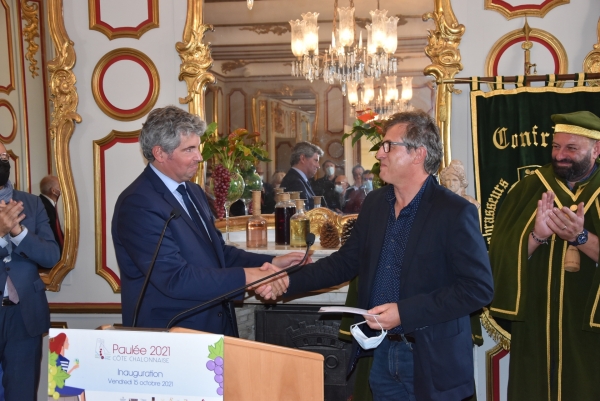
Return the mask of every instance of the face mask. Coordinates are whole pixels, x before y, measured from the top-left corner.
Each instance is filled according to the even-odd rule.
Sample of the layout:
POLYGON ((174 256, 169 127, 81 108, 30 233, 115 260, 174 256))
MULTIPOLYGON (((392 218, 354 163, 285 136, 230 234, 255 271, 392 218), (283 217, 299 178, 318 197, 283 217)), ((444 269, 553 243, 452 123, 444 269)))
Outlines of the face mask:
POLYGON ((264 175, 259 175, 259 176, 262 182, 263 180, 264 182, 264 175))
POLYGON ((368 337, 363 333, 361 329, 356 326, 367 322, 365 321, 362 322, 357 324, 350 325, 350 329, 351 333, 361 347, 366 350, 376 348, 384 339, 387 334, 387 330, 385 330, 380 326, 382 330, 381 334, 377 336, 372 337, 368 337))
POLYGON ((341 194, 343 192, 343 188, 342 185, 335 185, 335 192, 341 194))
POLYGON ((7 182, 9 178, 10 172, 11 167, 9 162, 0 161, 0 186, 4 186, 7 182))
POLYGON ((334 167, 328 167, 325 169, 327 176, 331 176, 333 175, 335 171, 334 167))
POLYGON ((371 180, 366 180, 364 184, 365 185, 365 189, 369 192, 373 190, 373 184, 371 180))

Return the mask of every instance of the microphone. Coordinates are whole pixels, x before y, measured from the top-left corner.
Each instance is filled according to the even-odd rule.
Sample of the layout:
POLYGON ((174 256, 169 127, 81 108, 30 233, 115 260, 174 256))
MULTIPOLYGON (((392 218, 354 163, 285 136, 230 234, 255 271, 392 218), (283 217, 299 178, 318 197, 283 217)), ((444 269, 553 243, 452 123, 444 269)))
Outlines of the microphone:
POLYGON ((283 273, 293 272, 302 266, 308 257, 311 246, 315 243, 315 235, 309 232, 306 237, 306 242, 307 248, 304 256, 301 261, 297 264, 286 268, 238 288, 198 305, 181 312, 172 318, 167 324, 166 329, 170 329, 174 323, 180 319, 183 316, 191 312, 216 302, 224 300, 255 285, 279 275, 283 273))
POLYGON ((159 239, 152 259, 150 264, 141 290, 137 301, 133 317, 132 327, 136 327, 137 319, 142 300, 148 285, 150 276, 151 276, 155 263, 164 235, 166 231, 167 227, 171 220, 176 219, 181 215, 181 211, 175 207, 171 212, 168 219, 166 220, 164 225, 159 239))

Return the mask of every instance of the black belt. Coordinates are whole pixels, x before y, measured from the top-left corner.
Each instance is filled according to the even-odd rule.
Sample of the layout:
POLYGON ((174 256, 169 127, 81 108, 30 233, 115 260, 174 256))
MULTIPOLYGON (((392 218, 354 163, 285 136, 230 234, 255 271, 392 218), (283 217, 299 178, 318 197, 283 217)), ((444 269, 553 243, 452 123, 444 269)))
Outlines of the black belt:
POLYGON ((414 337, 410 335, 398 334, 387 334, 387 338, 391 341, 414 343, 415 343, 415 339, 414 337))
POLYGON ((12 301, 7 297, 4 297, 2 300, 2 306, 11 306, 18 305, 12 301))

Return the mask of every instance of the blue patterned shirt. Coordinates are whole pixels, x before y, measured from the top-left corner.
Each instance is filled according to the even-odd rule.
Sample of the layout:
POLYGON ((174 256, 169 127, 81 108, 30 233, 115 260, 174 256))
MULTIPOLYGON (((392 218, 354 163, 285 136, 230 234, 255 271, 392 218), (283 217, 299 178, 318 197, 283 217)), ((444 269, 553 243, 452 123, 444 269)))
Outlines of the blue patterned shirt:
MULTIPOLYGON (((396 199, 393 186, 390 184, 386 197, 390 207, 384 241, 375 277, 370 304, 370 308, 387 303, 394 303, 399 301, 400 297, 400 279, 403 260, 411 229, 425 189, 432 177, 430 176, 424 183, 419 191, 411 201, 400 212, 397 219, 395 215, 395 205, 396 199)), ((402 325, 387 331, 392 334, 396 334, 403 333, 402 325)))

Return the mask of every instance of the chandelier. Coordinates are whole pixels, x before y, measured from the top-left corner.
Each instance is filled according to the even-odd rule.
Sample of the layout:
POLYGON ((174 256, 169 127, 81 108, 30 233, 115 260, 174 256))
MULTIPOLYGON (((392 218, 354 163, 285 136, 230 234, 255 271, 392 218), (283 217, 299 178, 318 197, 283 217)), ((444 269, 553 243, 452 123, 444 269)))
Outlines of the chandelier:
POLYGON ((374 119, 384 120, 390 117, 395 113, 414 110, 413 106, 409 103, 412 98, 412 77, 401 77, 402 91, 400 98, 397 87, 397 78, 394 74, 385 77, 384 91, 380 88, 376 97, 373 83, 374 77, 365 77, 361 92, 358 88, 358 82, 348 82, 348 100, 352 108, 352 114, 359 114, 368 113, 372 115, 374 119))
POLYGON ((319 58, 318 37, 319 27, 317 23, 318 13, 309 12, 301 15, 303 20, 290 20, 291 30, 291 47, 296 60, 292 65, 292 76, 299 77, 304 77, 311 82, 321 78, 329 84, 340 83, 344 97, 349 84, 362 84, 366 78, 379 79, 384 76, 397 74, 397 60, 394 56, 398 44, 397 33, 397 26, 399 18, 395 16, 387 17, 387 10, 376 10, 370 12, 372 22, 366 26, 367 34, 367 46, 363 47, 362 32, 360 32, 358 44, 355 43, 355 25, 353 0, 350 0, 350 7, 337 8, 337 0, 334 0, 334 11, 332 41, 328 51, 323 56, 319 58), (339 29, 335 26, 339 18, 339 29))

